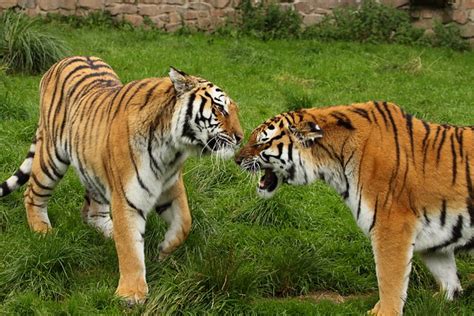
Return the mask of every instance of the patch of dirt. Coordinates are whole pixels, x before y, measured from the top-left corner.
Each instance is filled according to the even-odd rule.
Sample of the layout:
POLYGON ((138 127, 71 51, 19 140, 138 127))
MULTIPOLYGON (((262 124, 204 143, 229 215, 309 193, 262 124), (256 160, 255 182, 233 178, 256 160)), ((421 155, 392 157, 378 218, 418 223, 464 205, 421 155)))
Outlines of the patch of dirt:
POLYGON ((338 304, 343 303, 349 300, 367 298, 376 294, 374 293, 354 294, 343 296, 336 292, 330 291, 315 291, 317 292, 312 292, 305 295, 298 296, 297 298, 303 300, 311 300, 316 302, 325 301, 329 301, 333 303, 338 304))

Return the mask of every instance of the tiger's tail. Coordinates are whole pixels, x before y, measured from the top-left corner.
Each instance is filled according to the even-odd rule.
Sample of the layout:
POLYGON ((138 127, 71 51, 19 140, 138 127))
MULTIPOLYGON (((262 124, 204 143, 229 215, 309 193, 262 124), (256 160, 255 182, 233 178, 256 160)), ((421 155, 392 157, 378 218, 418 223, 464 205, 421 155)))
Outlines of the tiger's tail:
POLYGON ((31 145, 27 155, 25 159, 21 165, 15 173, 9 178, 0 185, 0 197, 5 196, 16 190, 28 181, 31 173, 33 160, 35 154, 37 137, 36 135, 31 145))

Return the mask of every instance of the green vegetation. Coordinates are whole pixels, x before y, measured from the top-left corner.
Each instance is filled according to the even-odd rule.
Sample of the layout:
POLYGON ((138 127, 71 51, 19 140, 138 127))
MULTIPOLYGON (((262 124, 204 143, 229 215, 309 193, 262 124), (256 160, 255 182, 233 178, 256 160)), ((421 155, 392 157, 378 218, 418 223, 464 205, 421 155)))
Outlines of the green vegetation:
POLYGON ((37 19, 31 19, 24 15, 16 13, 12 11, 8 11, 0 16, 0 56, 1 62, 6 70, 11 72, 39 73, 48 69, 54 63, 66 55, 67 49, 62 41, 55 37, 39 29, 37 19))
POLYGON ((434 30, 434 34, 425 35, 423 29, 415 28, 412 24, 408 12, 397 9, 393 7, 381 4, 373 0, 362 0, 360 7, 351 6, 335 8, 332 15, 327 15, 321 23, 302 29, 301 24, 301 17, 293 10, 286 10, 271 2, 267 4, 263 1, 256 5, 250 0, 243 0, 240 5, 241 17, 241 22, 236 26, 241 34, 255 36, 261 39, 292 38, 316 39, 324 41, 331 41, 338 40, 375 43, 395 43, 424 46, 441 47, 447 47, 460 51, 469 50, 469 43, 461 38, 459 28, 453 24, 444 25, 438 22, 434 30))
MULTIPOLYGON (((185 314, 342 315, 362 315, 378 301, 375 268, 369 241, 358 229, 350 213, 339 197, 326 185, 319 183, 306 187, 283 186, 273 199, 262 201, 255 194, 256 179, 243 172, 231 161, 222 162, 210 157, 192 159, 186 163, 185 180, 193 217, 193 230, 183 246, 163 262, 158 262, 158 246, 167 227, 155 214, 150 214, 145 237, 146 259, 150 296, 146 305, 129 308, 113 297, 119 276, 114 244, 80 221, 80 212, 84 191, 72 169, 57 187, 48 207, 55 232, 43 238, 30 232, 26 221, 21 189, 0 201, 0 314, 141 314, 185 314), (335 303, 317 298, 320 292, 335 292, 344 297, 344 303, 335 303)), ((474 125, 474 72, 474 53, 439 49, 338 42, 324 43, 312 40, 274 40, 262 42, 252 38, 229 38, 199 34, 178 36, 125 28, 116 29, 83 27, 79 29, 53 21, 44 26, 47 31, 64 36, 74 54, 96 55, 108 62, 125 82, 141 78, 166 75, 170 65, 210 80, 222 87, 240 106, 240 116, 247 137, 254 127, 274 114, 298 107, 345 104, 376 99, 396 102, 407 111, 430 121, 474 125)), ((3 77, 4 85, 0 85, 0 96, 5 95, 7 102, 0 98, 0 179, 6 179, 19 166, 27 151, 37 123, 39 76, 16 74, 3 77)), ((438 289, 433 279, 417 258, 411 275, 406 315, 471 315, 473 309, 474 269, 473 258, 465 254, 459 256, 457 261, 465 295, 451 304, 431 295, 438 289)))

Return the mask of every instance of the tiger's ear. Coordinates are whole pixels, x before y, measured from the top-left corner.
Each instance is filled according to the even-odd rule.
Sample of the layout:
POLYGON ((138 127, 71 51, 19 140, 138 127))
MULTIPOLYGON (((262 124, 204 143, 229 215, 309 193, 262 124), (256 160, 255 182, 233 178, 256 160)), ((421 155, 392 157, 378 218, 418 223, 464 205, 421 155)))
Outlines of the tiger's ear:
POLYGON ((307 121, 303 121, 298 123, 294 126, 290 126, 289 129, 298 140, 304 147, 309 147, 313 145, 316 139, 323 137, 323 130, 316 123, 307 121))
POLYGON ((191 77, 185 73, 171 66, 170 67, 169 76, 172 82, 174 87, 178 94, 182 94, 194 88, 195 84, 191 77))

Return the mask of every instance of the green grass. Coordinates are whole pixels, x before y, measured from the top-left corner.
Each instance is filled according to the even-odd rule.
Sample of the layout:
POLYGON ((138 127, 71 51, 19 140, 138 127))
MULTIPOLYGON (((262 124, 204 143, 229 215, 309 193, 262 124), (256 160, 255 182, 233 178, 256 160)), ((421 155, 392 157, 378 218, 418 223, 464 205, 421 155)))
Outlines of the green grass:
MULTIPOLYGON (((283 186, 272 200, 262 201, 255 194, 256 179, 243 173, 230 161, 218 164, 211 158, 194 159, 186 163, 185 180, 193 216, 193 229, 186 243, 164 262, 158 262, 158 246, 166 229, 165 224, 152 213, 149 219, 145 238, 147 274, 151 295, 146 305, 128 308, 113 296, 119 275, 114 245, 79 219, 84 190, 71 170, 56 189, 48 208, 55 233, 43 238, 29 232, 20 191, 0 200, 0 314, 173 314, 210 314, 361 315, 378 301, 375 269, 369 241, 358 229, 350 213, 338 196, 324 184, 318 183, 308 187, 283 186), (314 299, 312 293, 331 290, 347 298, 340 304, 314 299)), ((55 24, 45 26, 51 32, 64 35, 74 54, 96 55, 107 61, 125 82, 141 78, 166 75, 170 65, 208 79, 221 86, 240 106, 241 121, 247 136, 254 127, 274 114, 297 107, 345 104, 376 99, 394 101, 416 116, 432 121, 474 125, 474 53, 458 53, 448 50, 386 45, 343 43, 323 43, 299 40, 262 42, 245 38, 235 39, 198 35, 177 36, 136 30, 78 29, 55 24)), ((3 78, 4 84, 0 86, 0 179, 8 178, 24 158, 36 126, 39 76, 14 75, 3 78)), ((471 315, 473 310, 474 268, 472 256, 458 256, 458 267, 466 295, 451 304, 432 296, 437 289, 433 279, 416 257, 407 300, 406 315, 471 315)))

